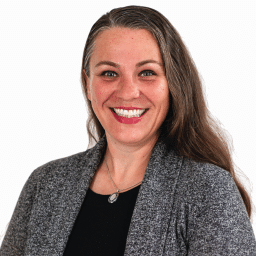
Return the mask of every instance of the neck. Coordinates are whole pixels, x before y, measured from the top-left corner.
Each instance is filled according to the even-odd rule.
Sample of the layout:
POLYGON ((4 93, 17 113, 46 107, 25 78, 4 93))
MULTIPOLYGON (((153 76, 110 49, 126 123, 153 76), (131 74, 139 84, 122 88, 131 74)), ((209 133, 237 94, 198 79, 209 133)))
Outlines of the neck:
MULTIPOLYGON (((147 141, 131 145, 124 144, 117 141, 107 134, 106 133, 107 143, 107 147, 105 157, 110 174, 116 185, 123 186, 128 185, 142 181, 153 149, 155 144, 157 140, 157 137, 152 138, 147 141)), ((103 165, 106 169, 107 168, 104 160, 103 165)))

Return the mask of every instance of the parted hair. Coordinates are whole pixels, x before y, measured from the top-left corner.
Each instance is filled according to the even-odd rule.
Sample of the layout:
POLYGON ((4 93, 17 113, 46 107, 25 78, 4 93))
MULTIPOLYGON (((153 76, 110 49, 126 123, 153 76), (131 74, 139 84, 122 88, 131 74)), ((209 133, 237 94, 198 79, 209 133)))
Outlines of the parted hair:
POLYGON ((167 18, 157 11, 151 8, 140 6, 129 6, 114 9, 100 17, 92 27, 90 31, 85 45, 82 62, 81 77, 82 87, 88 110, 87 130, 89 138, 89 145, 98 141, 106 133, 94 112, 90 101, 87 96, 87 87, 85 78, 83 72, 90 78, 90 68, 89 63, 94 47, 96 37, 105 30, 117 27, 135 29, 145 29, 152 33, 158 44, 164 65, 165 75, 168 83, 170 99, 170 107, 166 117, 158 132, 159 136, 159 140, 163 140, 168 147, 172 147, 181 155, 197 161, 212 163, 228 171, 232 176, 236 184, 244 202, 249 217, 251 218, 252 210, 252 202, 248 192, 239 179, 234 168, 238 168, 234 163, 232 157, 233 146, 232 139, 228 137, 227 132, 221 127, 221 123, 215 118, 211 114, 208 108, 203 86, 199 74, 191 56, 186 47, 179 34, 167 18))

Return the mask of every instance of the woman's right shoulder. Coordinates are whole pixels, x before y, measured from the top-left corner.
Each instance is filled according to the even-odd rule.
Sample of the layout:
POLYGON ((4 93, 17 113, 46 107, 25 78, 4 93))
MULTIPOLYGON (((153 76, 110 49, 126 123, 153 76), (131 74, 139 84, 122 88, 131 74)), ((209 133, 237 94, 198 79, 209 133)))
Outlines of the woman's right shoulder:
POLYGON ((81 152, 68 156, 49 161, 38 167, 33 171, 32 172, 28 178, 26 183, 28 186, 28 183, 33 186, 41 184, 58 179, 62 179, 66 177, 70 172, 74 172, 78 170, 80 165, 86 165, 86 160, 87 162, 89 158, 90 160, 91 149, 88 149, 88 150, 81 152))

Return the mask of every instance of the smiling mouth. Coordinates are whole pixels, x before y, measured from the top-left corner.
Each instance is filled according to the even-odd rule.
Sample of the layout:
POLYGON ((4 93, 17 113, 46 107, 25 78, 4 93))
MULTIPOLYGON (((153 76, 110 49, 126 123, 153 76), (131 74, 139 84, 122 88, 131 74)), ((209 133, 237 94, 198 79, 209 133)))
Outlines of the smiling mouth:
POLYGON ((143 114, 149 110, 150 109, 145 109, 135 110, 135 109, 131 111, 123 110, 118 109, 110 108, 112 112, 119 116, 129 118, 135 117, 139 117, 143 115, 143 114))

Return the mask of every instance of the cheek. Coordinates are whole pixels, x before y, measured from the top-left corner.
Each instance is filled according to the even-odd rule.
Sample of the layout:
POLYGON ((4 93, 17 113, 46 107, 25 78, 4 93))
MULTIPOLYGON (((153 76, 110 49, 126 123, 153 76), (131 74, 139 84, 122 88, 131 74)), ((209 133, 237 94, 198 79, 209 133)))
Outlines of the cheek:
POLYGON ((169 105, 169 89, 167 84, 163 82, 162 83, 158 83, 152 84, 152 86, 151 87, 147 89, 147 94, 150 99, 151 99, 154 104, 158 105, 160 104, 169 105))
POLYGON ((100 104, 101 104, 106 101, 108 97, 109 97, 111 93, 109 89, 110 87, 107 85, 101 82, 97 82, 99 83, 94 83, 91 89, 92 91, 92 99, 95 103, 100 104))

